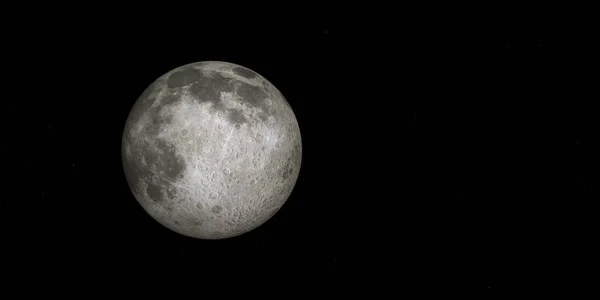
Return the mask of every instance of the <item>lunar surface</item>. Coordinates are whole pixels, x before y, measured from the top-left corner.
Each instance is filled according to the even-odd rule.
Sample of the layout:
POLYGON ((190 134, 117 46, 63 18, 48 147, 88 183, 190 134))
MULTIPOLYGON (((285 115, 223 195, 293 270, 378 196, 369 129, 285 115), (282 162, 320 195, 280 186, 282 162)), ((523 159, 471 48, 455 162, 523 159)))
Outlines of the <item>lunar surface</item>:
POLYGON ((292 192, 300 171, 302 146, 299 127, 293 110, 280 92, 262 76, 247 68, 227 62, 206 61, 184 65, 161 76, 145 90, 134 105, 127 119, 122 139, 122 156, 125 175, 132 192, 145 211, 162 225, 180 234, 201 239, 223 239, 243 234, 256 228, 268 220, 281 208, 292 192))

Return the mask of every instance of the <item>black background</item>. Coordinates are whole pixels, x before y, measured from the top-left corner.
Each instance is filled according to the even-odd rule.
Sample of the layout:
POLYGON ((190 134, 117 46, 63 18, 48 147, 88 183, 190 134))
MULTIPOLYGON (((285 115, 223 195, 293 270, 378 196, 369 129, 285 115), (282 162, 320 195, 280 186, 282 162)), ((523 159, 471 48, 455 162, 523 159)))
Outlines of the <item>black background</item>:
POLYGON ((359 18, 331 12, 292 18, 290 9, 282 18, 263 17, 222 19, 188 11, 189 18, 160 18, 148 12, 94 8, 61 14, 26 14, 17 28, 6 25, 4 65, 10 76, 4 85, 7 97, 2 106, 2 127, 5 133, 0 148, 6 167, 0 211, 4 271, 17 282, 50 281, 111 284, 117 278, 163 283, 167 279, 230 283, 283 278, 302 289, 322 280, 339 292, 374 287, 383 290, 417 286, 431 289, 451 287, 492 293, 549 284, 548 279, 562 278, 586 264, 585 253, 589 252, 593 185, 591 176, 595 143, 594 77, 590 75, 596 62, 586 38, 558 25, 539 25, 532 30, 507 26, 508 19, 487 27, 477 22, 459 26, 446 19, 379 18, 377 13, 359 18), (285 206, 267 223, 246 235, 221 241, 201 241, 177 235, 152 220, 137 203, 125 181, 120 154, 121 132, 134 101, 153 80, 179 65, 206 60, 222 60, 244 65, 264 76, 281 91, 295 111, 303 137, 303 162, 297 185, 285 206))

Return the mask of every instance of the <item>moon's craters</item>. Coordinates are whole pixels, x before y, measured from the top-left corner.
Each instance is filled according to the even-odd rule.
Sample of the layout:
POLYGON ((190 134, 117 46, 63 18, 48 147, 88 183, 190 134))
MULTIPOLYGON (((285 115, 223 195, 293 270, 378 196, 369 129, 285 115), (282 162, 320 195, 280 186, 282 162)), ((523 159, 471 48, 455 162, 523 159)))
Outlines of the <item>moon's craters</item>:
POLYGON ((301 159, 301 143, 298 125, 292 110, 279 91, 260 75, 244 67, 222 62, 202 62, 177 68, 158 79, 140 96, 129 116, 123 138, 123 159, 126 177, 135 196, 149 214, 166 227, 188 236, 211 239, 231 237, 252 230, 270 218, 283 204, 290 194, 298 176, 301 159))
POLYGON ((214 205, 211 210, 213 213, 217 214, 222 213, 220 212, 224 209, 223 208, 222 206, 217 204, 218 205, 214 205))

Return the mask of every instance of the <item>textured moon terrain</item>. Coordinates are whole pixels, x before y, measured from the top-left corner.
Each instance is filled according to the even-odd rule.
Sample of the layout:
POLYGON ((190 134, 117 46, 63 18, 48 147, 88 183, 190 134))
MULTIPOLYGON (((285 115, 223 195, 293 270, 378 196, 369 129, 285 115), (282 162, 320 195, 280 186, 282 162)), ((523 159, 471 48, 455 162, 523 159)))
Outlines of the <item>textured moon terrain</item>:
POLYGON ((186 236, 203 239, 221 239, 241 235, 258 227, 272 217, 288 199, 296 183, 300 170, 302 151, 300 130, 294 112, 282 94, 267 79, 247 68, 227 62, 207 61, 184 65, 165 74, 152 83, 136 101, 127 119, 122 139, 122 158, 126 179, 133 194, 144 210, 158 222, 173 231, 186 236))

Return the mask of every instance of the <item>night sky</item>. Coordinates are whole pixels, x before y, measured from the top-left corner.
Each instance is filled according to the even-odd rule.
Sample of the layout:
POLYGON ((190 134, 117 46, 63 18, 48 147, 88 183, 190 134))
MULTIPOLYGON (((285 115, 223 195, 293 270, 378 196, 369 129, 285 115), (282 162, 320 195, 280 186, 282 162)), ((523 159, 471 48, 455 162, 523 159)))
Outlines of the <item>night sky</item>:
POLYGON ((204 282, 213 280, 233 282, 283 277, 305 288, 323 279, 329 288, 342 292, 357 289, 395 290, 395 296, 403 287, 452 288, 495 293, 546 284, 584 264, 583 254, 589 249, 592 199, 598 192, 590 174, 597 158, 591 154, 597 142, 595 101, 598 93, 590 88, 597 82, 587 75, 595 59, 587 40, 560 26, 539 26, 534 30, 512 29, 502 24, 451 26, 443 22, 418 22, 401 18, 378 18, 373 22, 330 14, 272 20, 240 20, 234 23, 212 20, 149 20, 131 12, 109 14, 87 12, 57 17, 31 18, 28 28, 2 29, 6 39, 3 66, 12 73, 3 82, 6 97, 0 109, 3 132, 0 148, 5 167, 0 212, 3 270, 16 282, 60 281, 84 282, 106 272, 111 275, 95 282, 109 283, 121 277, 131 280, 175 275, 204 282), (129 190, 122 168, 120 145, 125 121, 135 100, 154 79, 181 65, 204 60, 228 61, 248 67, 271 81, 285 96, 297 116, 303 140, 303 161, 298 182, 289 200, 271 220, 250 233, 228 240, 204 241, 181 236, 161 226, 143 211, 129 190))

